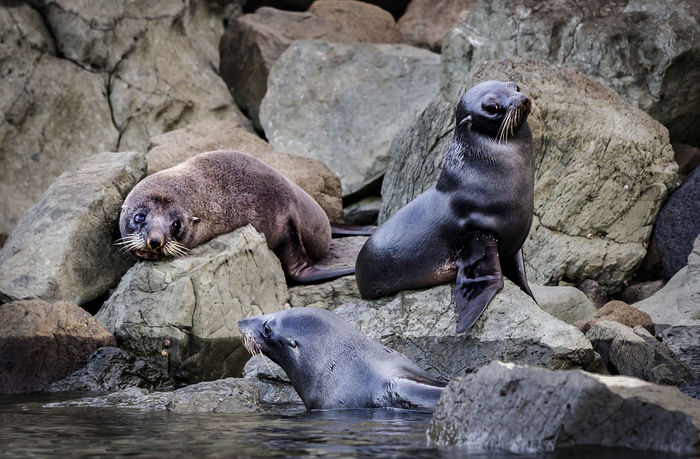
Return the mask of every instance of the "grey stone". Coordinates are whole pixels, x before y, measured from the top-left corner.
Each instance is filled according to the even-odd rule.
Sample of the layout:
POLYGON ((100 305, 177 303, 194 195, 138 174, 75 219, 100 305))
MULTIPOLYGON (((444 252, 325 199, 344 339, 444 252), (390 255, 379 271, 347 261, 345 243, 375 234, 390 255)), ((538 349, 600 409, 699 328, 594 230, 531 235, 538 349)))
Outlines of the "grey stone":
POLYGON ((133 387, 99 397, 88 397, 66 402, 50 403, 44 406, 53 408, 62 407, 103 407, 136 409, 144 411, 168 411, 176 413, 254 413, 260 411, 258 390, 253 384, 240 378, 227 378, 214 381, 204 382, 192 385, 170 392, 150 392, 146 389, 133 387))
POLYGON ((697 0, 675 1, 630 0, 614 3, 603 0, 582 3, 570 0, 558 0, 539 5, 526 0, 481 0, 474 5, 467 16, 461 16, 456 27, 446 35, 443 43, 441 84, 450 97, 456 97, 462 76, 484 61, 516 57, 541 59, 553 64, 562 64, 586 74, 618 92, 627 103, 645 110, 668 127, 674 140, 696 145, 700 145, 700 132, 696 127, 700 109, 700 29, 697 25, 700 18, 700 4, 697 0))
POLYGON ((5 301, 27 298, 41 298, 48 301, 59 300, 73 301, 81 305, 105 293, 116 284, 134 262, 120 252, 112 243, 119 237, 118 221, 123 200, 134 185, 145 176, 146 164, 142 153, 99 153, 77 162, 54 182, 33 207, 24 215, 0 252, 0 300, 5 301))
POLYGON ((663 288, 666 283, 664 280, 655 280, 653 281, 648 281, 631 284, 624 289, 620 294, 620 299, 626 303, 631 304, 645 299, 651 296, 663 288))
POLYGON ((405 45, 331 43, 313 40, 301 40, 293 43, 273 65, 268 80, 268 88, 260 110, 260 121, 271 144, 279 151, 312 157, 325 163, 340 177, 344 195, 358 191, 383 175, 389 161, 389 148, 395 136, 413 123, 416 118, 438 91, 437 78, 439 55, 405 45))
POLYGON ((354 275, 350 276, 345 276, 331 281, 318 284, 297 286, 290 287, 288 291, 288 301, 291 306, 296 307, 302 307, 307 306, 333 310, 337 307, 346 303, 361 300, 361 296, 354 275))
POLYGON ((85 366, 63 379, 55 382, 47 389, 51 392, 76 391, 109 392, 121 390, 133 387, 137 387, 152 390, 169 386, 173 383, 164 369, 152 367, 144 360, 116 347, 102 347, 93 353, 85 366))
POLYGON ((344 219, 346 223, 356 225, 376 225, 377 223, 378 216, 382 206, 382 200, 380 196, 369 196, 358 201, 344 208, 344 219))
POLYGON ((579 320, 589 318, 597 312, 597 309, 584 293, 574 287, 568 286, 552 286, 552 287, 530 284, 531 289, 539 306, 545 311, 560 320, 572 325, 579 320))
POLYGON ((417 46, 425 47, 439 51, 445 34, 453 28, 460 13, 471 9, 476 0, 413 0, 409 2, 405 13, 398 22, 404 42, 417 46))
POLYGON ((265 356, 259 354, 252 357, 245 366, 243 372, 244 379, 256 385, 259 391, 261 402, 271 404, 293 404, 304 405, 291 383, 284 370, 265 356))
MULTIPOLYGON (((460 80, 460 93, 482 80, 496 79, 517 81, 523 90, 531 96, 537 107, 528 119, 532 131, 536 156, 535 205, 533 226, 523 249, 529 276, 537 283, 577 282, 593 278, 609 292, 615 292, 630 280, 645 254, 655 215, 675 182, 677 169, 666 129, 644 112, 628 105, 613 91, 583 75, 539 61, 520 59, 488 62, 477 66, 472 74, 460 80)), ((380 223, 436 181, 441 170, 440 164, 451 139, 455 100, 448 102, 440 96, 428 106, 411 128, 394 141, 391 152, 392 161, 384 181, 382 192, 384 203, 380 217, 380 223)))
POLYGON ((660 335, 662 342, 677 356, 678 360, 687 365, 696 377, 700 377, 700 325, 677 325, 666 328, 660 335))
POLYGON ((674 191, 658 213, 654 230, 656 241, 664 270, 668 277, 672 277, 687 264, 688 257, 693 248, 693 242, 700 234, 700 167, 688 176, 678 189, 674 191))
POLYGON ((465 333, 456 334, 456 309, 451 285, 443 285, 424 290, 400 292, 393 297, 370 301, 356 301, 339 306, 335 311, 364 333, 403 354, 436 379, 445 380, 474 371, 494 360, 503 360, 555 369, 586 368, 594 362, 594 350, 579 330, 553 317, 540 309, 527 294, 507 280, 504 289, 492 301, 472 328, 465 333))
POLYGON ((613 321, 601 321, 592 325, 586 335, 595 349, 601 356, 610 373, 636 377, 656 384, 680 385, 692 379, 692 375, 689 369, 682 363, 678 361, 672 351, 658 341, 645 329, 639 326, 634 329, 613 321))
POLYGON ((591 301, 598 309, 602 307, 609 302, 609 297, 606 291, 602 288, 598 282, 592 279, 585 279, 577 284, 576 288, 582 291, 591 301))
POLYGON ((233 232, 222 235, 194 249, 185 257, 163 262, 138 262, 123 278, 119 285, 95 317, 116 335, 121 347, 146 360, 149 364, 168 369, 170 376, 180 381, 191 382, 239 375, 249 355, 242 345, 236 322, 244 317, 274 312, 284 305, 287 293, 284 275, 279 261, 268 248, 264 238, 249 225, 233 232))
POLYGON ((429 440, 440 445, 456 445, 471 452, 484 451, 506 451, 522 454, 531 454, 587 445, 628 448, 649 451, 660 451, 690 455, 697 454, 700 440, 700 402, 681 394, 677 388, 650 384, 631 377, 597 375, 577 370, 561 372, 494 362, 473 375, 453 380, 445 390, 434 412, 428 431, 429 440))
POLYGON ((0 6, 0 59, 3 63, 0 75, 0 182, 0 232, 10 233, 20 218, 37 200, 50 184, 74 162, 98 151, 115 151, 117 146, 119 134, 112 122, 109 104, 107 100, 107 86, 102 76, 85 71, 73 62, 55 57, 55 44, 40 15, 27 4, 12 7, 0 6))

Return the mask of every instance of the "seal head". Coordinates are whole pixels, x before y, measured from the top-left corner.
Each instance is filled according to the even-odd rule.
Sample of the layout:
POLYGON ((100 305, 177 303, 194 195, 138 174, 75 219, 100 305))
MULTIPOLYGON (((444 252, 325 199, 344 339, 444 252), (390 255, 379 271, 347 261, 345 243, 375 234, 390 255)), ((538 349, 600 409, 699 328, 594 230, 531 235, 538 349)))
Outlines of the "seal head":
POLYGON ((307 409, 335 409, 391 407, 418 410, 432 410, 440 396, 444 384, 434 380, 404 356, 371 339, 350 325, 340 316, 330 311, 314 308, 293 308, 275 313, 241 320, 238 325, 246 348, 253 354, 262 353, 280 366, 286 373, 307 409))

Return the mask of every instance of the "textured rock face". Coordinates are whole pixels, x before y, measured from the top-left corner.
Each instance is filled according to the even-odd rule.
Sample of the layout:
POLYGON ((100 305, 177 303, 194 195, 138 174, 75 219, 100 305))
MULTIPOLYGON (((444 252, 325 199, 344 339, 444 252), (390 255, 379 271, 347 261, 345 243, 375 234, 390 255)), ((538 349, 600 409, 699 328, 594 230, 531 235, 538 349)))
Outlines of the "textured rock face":
MULTIPOLYGON (((676 168, 666 129, 645 113, 624 103, 613 91, 579 73, 575 73, 535 60, 505 60, 482 64, 462 82, 460 93, 481 81, 491 79, 515 80, 531 96, 538 107, 528 119, 533 135, 536 154, 535 204, 533 228, 524 246, 528 275, 538 283, 594 279, 609 291, 617 290, 629 279, 644 256, 655 215, 676 179, 676 168)), ((391 152, 392 160, 383 184, 384 205, 380 214, 380 223, 436 181, 440 172, 442 159, 452 137, 454 103, 437 97, 426 109, 413 126, 394 142, 391 152)))
POLYGON ((645 110, 668 127, 674 140, 696 145, 700 144, 700 132, 696 129, 700 108, 700 30, 697 25, 700 9, 697 0, 656 2, 629 0, 613 3, 603 0, 582 3, 571 0, 559 0, 542 4, 529 0, 508 1, 500 0, 495 2, 483 0, 476 3, 468 16, 462 16, 456 27, 446 36, 443 45, 443 67, 441 85, 452 97, 456 97, 460 79, 481 62, 518 56, 546 60, 555 64, 563 64, 598 80, 617 91, 628 103, 645 110))
POLYGON ((596 313, 597 309, 583 292, 573 287, 567 286, 546 287, 532 284, 531 288, 539 306, 546 312, 565 323, 572 324, 576 321, 590 317, 596 313))
POLYGON ((151 139, 149 149, 146 157, 149 175, 180 163, 199 153, 216 150, 230 150, 243 152, 252 155, 274 168, 299 186, 318 202, 332 221, 342 221, 343 213, 340 180, 327 166, 319 161, 295 155, 275 152, 270 145, 239 123, 227 121, 206 121, 160 135, 151 139))
POLYGON ((671 349, 680 361, 690 368, 696 377, 700 378, 700 326, 696 325, 679 325, 666 328, 660 335, 663 343, 671 349))
POLYGON ((167 386, 172 383, 165 370, 149 366, 145 360, 116 347, 102 347, 91 355, 86 365, 65 378, 51 384, 48 389, 52 392, 71 391, 85 391, 104 392, 121 390, 133 387, 138 387, 151 390, 167 386))
POLYGON ((171 376, 178 380, 189 382, 239 375, 248 355, 241 343, 237 322, 244 317, 269 313, 281 309, 286 297, 286 286, 282 269, 278 259, 267 247, 264 237, 248 226, 220 236, 196 248, 187 257, 159 263, 139 262, 125 275, 119 285, 95 317, 116 335, 121 347, 145 359, 151 364, 168 369, 171 376))
POLYGON ((260 393, 260 398, 261 402, 273 404, 294 404, 303 405, 302 401, 296 392, 284 370, 265 356, 258 354, 250 359, 246 364, 243 371, 244 379, 256 385, 260 393))
POLYGON ((664 270, 670 278, 687 264, 688 256, 692 250, 694 241, 700 234, 700 167, 691 173, 679 188, 673 192, 658 214, 655 229, 656 240, 664 270))
POLYGON ((596 375, 580 371, 556 372, 495 362, 469 377, 456 379, 449 384, 436 407, 428 432, 429 440, 441 445, 456 445, 467 448, 471 451, 502 450, 518 453, 537 453, 584 445, 595 445, 670 452, 678 454, 697 454, 700 441, 700 401, 684 396, 675 388, 654 385, 629 377, 596 375))
POLYGON ((437 379, 449 380, 456 376, 471 373, 494 360, 503 360, 555 369, 584 368, 593 363, 594 353, 588 341, 576 328, 554 318, 536 306, 532 299, 507 280, 504 290, 494 298, 482 316, 468 332, 461 334, 455 333, 456 311, 451 285, 443 285, 425 290, 401 292, 393 297, 371 301, 358 301, 339 306, 335 311, 364 333, 404 355, 437 379))
POLYGON ((611 301, 606 304, 594 314, 584 320, 577 321, 574 325, 578 327, 581 331, 585 333, 590 329, 593 324, 603 321, 613 321, 631 328, 639 326, 644 328, 651 333, 655 333, 655 326, 649 314, 640 310, 621 301, 611 301))
POLYGON ((407 10, 398 22, 404 42, 417 46, 425 47, 439 51, 445 34, 451 30, 455 24, 460 13, 464 11, 469 11, 477 0, 412 0, 409 4, 407 10))
POLYGON ((602 321, 592 325, 586 335, 595 350, 600 354, 605 365, 612 374, 617 374, 636 377, 653 383, 675 385, 680 385, 692 379, 692 375, 689 369, 683 364, 675 359, 675 355, 668 348, 658 341, 645 329, 639 326, 632 328, 613 321, 602 321))
POLYGON ((344 195, 357 191, 382 176, 389 161, 389 148, 395 136, 409 126, 437 93, 437 67, 440 55, 404 45, 366 44, 351 45, 310 40, 294 42, 275 63, 269 76, 267 93, 261 105, 260 120, 269 141, 277 150, 315 158, 327 164, 341 179, 344 195))
POLYGON ((9 303, 0 306, 0 394, 23 393, 46 390, 50 383, 65 377, 85 364, 92 353, 101 346, 114 346, 116 343, 113 336, 88 313, 72 302, 59 302, 51 304, 41 300, 28 300, 9 303))
POLYGON ((72 62, 55 57, 55 44, 40 15, 28 5, 12 7, 0 7, 0 60, 3 64, 0 74, 0 117, 4 122, 0 123, 0 196, 0 232, 10 232, 24 213, 71 163, 96 151, 115 151, 119 134, 112 123, 106 85, 102 76, 84 71, 72 62))
POLYGON ((99 153, 78 162, 58 178, 31 209, 24 215, 0 252, 0 301, 39 297, 46 300, 69 300, 82 304, 99 296, 115 285, 134 262, 120 252, 112 243, 119 238, 118 220, 123 200, 134 185, 145 176, 145 160, 141 153, 99 153))
POLYGON ((87 397, 72 401, 47 404, 48 407, 104 407, 138 409, 144 411, 161 411, 165 410, 176 413, 190 414, 197 413, 252 413, 260 411, 258 389, 251 383, 239 378, 227 378, 214 381, 204 382, 187 386, 171 392, 153 392, 140 388, 131 388, 98 397, 87 397))
POLYGON ((267 90, 267 82, 270 69, 276 60, 294 40, 307 39, 319 39, 334 42, 348 43, 359 42, 379 42, 394 43, 399 41, 399 33, 392 17, 383 10, 368 4, 354 1, 335 1, 331 2, 316 2, 307 13, 285 11, 266 7, 260 8, 253 14, 247 14, 230 23, 220 45, 222 78, 226 81, 240 107, 258 124, 260 104, 267 90))

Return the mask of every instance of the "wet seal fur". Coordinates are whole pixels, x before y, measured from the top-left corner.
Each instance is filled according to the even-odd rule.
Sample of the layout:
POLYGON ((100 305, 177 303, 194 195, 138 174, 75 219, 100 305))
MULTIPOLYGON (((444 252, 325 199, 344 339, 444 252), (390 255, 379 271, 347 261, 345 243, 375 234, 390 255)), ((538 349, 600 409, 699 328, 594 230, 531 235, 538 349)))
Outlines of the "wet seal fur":
POLYGON ((388 407, 426 411, 432 411, 442 392, 444 384, 434 380, 424 371, 401 354, 390 349, 365 335, 350 325, 339 315, 323 309, 299 307, 241 320, 238 324, 246 348, 254 355, 261 353, 279 365, 285 372, 308 410, 321 409, 383 408, 388 407))
POLYGON ((526 120, 533 104, 514 82, 487 81, 474 86, 460 100, 457 106, 454 136, 443 163, 443 169, 437 183, 404 207, 377 229, 361 250, 356 261, 356 278, 362 298, 379 298, 401 290, 422 288, 448 282, 455 281, 454 293, 458 311, 457 332, 471 328, 495 294, 504 287, 503 274, 534 299, 526 279, 521 248, 531 228, 534 203, 534 158, 531 132, 526 120))
POLYGON ((185 255, 189 250, 219 235, 249 224, 265 235, 268 245, 279 257, 287 277, 298 282, 313 282, 353 273, 355 267, 327 270, 317 269, 312 262, 321 258, 329 251, 332 233, 329 221, 324 211, 306 192, 268 165, 247 154, 229 151, 213 151, 200 154, 180 164, 147 177, 136 185, 126 198, 120 216, 121 240, 117 242, 127 251, 142 259, 157 260, 185 255))

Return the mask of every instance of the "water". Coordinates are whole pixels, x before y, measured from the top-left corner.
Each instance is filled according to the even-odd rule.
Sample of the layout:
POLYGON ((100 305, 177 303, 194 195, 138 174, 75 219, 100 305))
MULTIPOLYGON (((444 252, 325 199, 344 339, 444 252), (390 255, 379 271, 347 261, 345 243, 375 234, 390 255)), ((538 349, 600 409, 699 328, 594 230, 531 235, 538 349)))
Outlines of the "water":
MULTIPOLYGON (((469 454, 453 448, 439 448, 427 445, 426 430, 430 420, 430 414, 396 410, 359 410, 306 412, 302 406, 273 407, 270 412, 240 415, 214 413, 191 415, 162 412, 145 412, 125 409, 70 407, 55 408, 45 407, 46 403, 78 398, 77 394, 43 394, 27 396, 0 397, 0 457, 104 457, 109 456, 176 457, 191 456, 205 458, 252 456, 259 457, 330 457, 497 458, 507 456, 499 453, 469 454)), ((662 456, 635 452, 593 449, 540 457, 589 457, 619 459, 662 456)))

